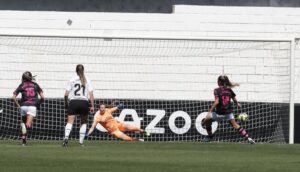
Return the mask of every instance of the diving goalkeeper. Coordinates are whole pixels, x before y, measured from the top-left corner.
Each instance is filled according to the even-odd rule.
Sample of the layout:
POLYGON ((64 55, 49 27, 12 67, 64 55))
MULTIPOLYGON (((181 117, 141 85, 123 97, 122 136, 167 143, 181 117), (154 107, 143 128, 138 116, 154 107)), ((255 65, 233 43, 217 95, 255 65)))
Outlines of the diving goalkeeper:
POLYGON ((127 131, 132 132, 137 132, 145 134, 147 136, 151 135, 150 134, 144 130, 137 127, 120 122, 115 119, 112 114, 118 110, 122 110, 124 106, 123 104, 119 104, 118 106, 112 108, 108 108, 103 104, 100 105, 100 110, 96 112, 92 126, 89 130, 87 134, 87 136, 91 135, 98 123, 102 125, 108 132, 110 134, 117 138, 121 139, 125 141, 145 141, 142 139, 133 138, 123 133, 127 131))

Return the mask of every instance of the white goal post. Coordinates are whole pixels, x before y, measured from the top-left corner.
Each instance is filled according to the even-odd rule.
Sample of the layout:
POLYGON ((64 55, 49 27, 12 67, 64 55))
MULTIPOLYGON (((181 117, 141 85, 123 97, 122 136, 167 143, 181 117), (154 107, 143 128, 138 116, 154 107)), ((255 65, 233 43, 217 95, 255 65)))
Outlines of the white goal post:
MULTIPOLYGON (((244 124, 259 142, 283 142, 294 143, 294 115, 295 39, 248 38, 190 37, 105 36, 85 35, 18 34, 6 34, 0 34, 0 57, 3 67, 0 78, 1 83, 8 83, 0 87, 1 109, 3 109, 0 138, 11 139, 18 138, 19 115, 9 98, 20 81, 20 76, 23 71, 29 70, 38 75, 37 80, 46 92, 46 102, 42 107, 33 130, 32 139, 62 139, 62 130, 66 116, 63 107, 62 94, 65 84, 74 72, 77 63, 83 63, 86 67, 87 75, 94 83, 97 106, 101 102, 110 103, 115 100, 123 101, 127 105, 127 109, 115 115, 129 123, 145 128, 154 133, 148 140, 153 141, 196 141, 206 134, 197 122, 201 113, 205 113, 210 105, 213 98, 212 92, 216 85, 217 75, 226 74, 235 82, 240 82, 242 86, 235 89, 238 98, 244 106, 243 110, 249 113, 250 121, 244 124), (156 126, 151 126, 155 117, 161 117, 156 126), (127 118, 128 113, 131 118, 127 118)), ((224 123, 220 123, 216 132, 218 141, 241 141, 237 134, 224 123)), ((100 132, 91 139, 113 139, 100 132)), ((77 133, 72 136, 77 137, 77 133)))

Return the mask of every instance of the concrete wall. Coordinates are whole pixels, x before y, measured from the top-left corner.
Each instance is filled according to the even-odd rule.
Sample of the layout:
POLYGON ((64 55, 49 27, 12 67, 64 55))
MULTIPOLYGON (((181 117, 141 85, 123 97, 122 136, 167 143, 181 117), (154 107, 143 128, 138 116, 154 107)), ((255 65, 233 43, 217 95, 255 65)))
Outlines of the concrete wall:
POLYGON ((174 14, 158 14, 114 13, 91 13, 59 12, 35 12, 13 11, 0 11, 0 30, 2 33, 7 32, 13 32, 22 33, 31 32, 45 34, 45 33, 64 34, 101 35, 109 35, 158 36, 174 36, 227 37, 247 37, 251 38, 255 37, 284 38, 300 35, 300 23, 298 19, 300 14, 298 8, 265 8, 261 7, 257 8, 251 7, 218 7, 196 6, 188 6, 180 5, 174 7, 174 14), (72 20, 72 25, 67 24, 68 19, 72 20))
MULTIPOLYGON (((34 71, 39 73, 39 78, 44 87, 52 91, 50 95, 54 96, 62 94, 65 80, 71 76, 77 62, 86 63, 88 71, 91 75, 91 79, 96 81, 95 88, 98 88, 97 96, 105 98, 121 97, 126 98, 137 98, 146 86, 150 87, 144 97, 149 98, 176 99, 211 99, 211 91, 215 86, 215 78, 224 71, 224 60, 236 63, 233 68, 229 66, 225 73, 229 74, 236 81, 245 85, 236 90, 243 101, 265 101, 258 98, 262 97, 269 100, 278 99, 282 94, 288 99, 289 80, 285 77, 272 79, 273 70, 267 65, 284 66, 278 70, 287 76, 288 72, 288 44, 272 44, 278 50, 275 54, 268 50, 265 45, 250 52, 242 51, 220 57, 209 58, 202 56, 205 60, 194 57, 185 62, 188 67, 183 68, 175 62, 181 62, 175 55, 171 55, 169 61, 153 58, 147 61, 150 65, 143 69, 139 64, 144 64, 146 59, 130 59, 131 65, 116 67, 114 63, 105 66, 111 71, 113 80, 106 76, 102 80, 92 71, 99 66, 92 63, 101 64, 102 60, 110 61, 109 56, 105 55, 99 59, 93 56, 86 62, 80 57, 72 57, 73 63, 61 56, 51 56, 46 53, 48 57, 40 59, 40 64, 36 64, 36 57, 29 55, 13 56, 13 58, 1 56, 1 62, 5 67, 1 72, 1 81, 11 78, 11 83, 6 86, 1 86, 1 92, 10 94, 17 83, 22 72, 34 63, 38 66, 34 71), (279 92, 281 87, 284 93, 275 96, 267 92, 270 88, 262 85, 267 79, 278 83, 282 81, 282 85, 278 84, 275 88, 279 92), (170 83, 154 82, 163 80, 162 73, 168 73, 164 77, 174 81, 172 87, 170 83), (47 76, 53 79, 60 77, 59 82, 47 82, 47 76), (119 75, 120 70, 131 71, 131 75, 119 75), (138 73, 143 74, 148 73, 154 74, 146 78, 135 75, 138 73), (186 74, 175 77, 169 77, 179 71, 186 74), (253 94, 259 91, 265 92, 265 96, 257 96, 253 94), (133 84, 127 83, 121 78, 136 82, 133 84), (209 77, 205 78, 209 70, 214 72, 209 77), (272 61, 267 58, 275 56, 278 60, 272 61), (259 58, 255 59, 259 50, 265 51, 259 53, 259 58), (109 92, 111 87, 118 91, 109 92), (49 75, 48 68, 53 71, 49 75), (102 84, 104 79, 108 85, 102 84), (196 78, 194 82, 187 82, 196 78), (154 66, 159 64, 162 68, 154 66), (271 78, 265 79, 271 74, 271 78), (196 65, 190 67, 192 63, 196 65), (64 73, 59 71, 63 69, 64 73), (203 67, 202 71, 199 66, 203 67)), ((214 37, 283 38, 300 36, 300 11, 294 8, 264 8, 242 7, 216 7, 194 6, 176 6, 173 14, 97 13, 51 12, 0 11, 0 33, 35 34, 87 35, 92 36, 138 36, 159 37, 163 36, 174 37, 214 37)), ((296 100, 300 102, 299 87, 299 67, 296 67, 296 100)), ((299 51, 297 51, 297 66, 299 66, 299 51)), ((273 89, 275 83, 268 83, 273 89)), ((120 64, 126 63, 126 60, 122 59, 120 64)), ((99 73, 104 72, 98 69, 99 73)), ((2 48, 3 52, 7 49, 2 48)))

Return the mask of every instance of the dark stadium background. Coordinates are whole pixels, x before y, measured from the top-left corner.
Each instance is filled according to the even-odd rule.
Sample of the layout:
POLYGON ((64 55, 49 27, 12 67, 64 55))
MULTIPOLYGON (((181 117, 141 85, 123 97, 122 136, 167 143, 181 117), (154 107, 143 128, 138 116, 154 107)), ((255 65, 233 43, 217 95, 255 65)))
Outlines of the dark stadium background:
POLYGON ((285 7, 300 7, 300 0, 21 0, 0 0, 0 10, 5 10, 40 11, 71 11, 94 12, 120 12, 143 13, 172 13, 172 5, 178 5, 182 4, 187 5, 201 5, 224 6, 244 6, 285 7))
POLYGON ((295 137, 294 139, 295 143, 300 143, 300 104, 295 104, 295 131, 294 135, 295 137))

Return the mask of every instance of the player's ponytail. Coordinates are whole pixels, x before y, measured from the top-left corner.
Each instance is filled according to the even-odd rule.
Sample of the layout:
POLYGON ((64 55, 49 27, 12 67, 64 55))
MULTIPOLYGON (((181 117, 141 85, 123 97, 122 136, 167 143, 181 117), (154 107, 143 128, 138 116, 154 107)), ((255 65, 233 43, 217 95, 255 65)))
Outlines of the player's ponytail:
POLYGON ((30 71, 25 71, 22 75, 22 82, 28 82, 33 80, 33 77, 30 71))
POLYGON ((220 75, 218 78, 218 82, 219 86, 223 86, 228 88, 232 88, 240 85, 237 83, 231 82, 227 76, 225 75, 220 75))
POLYGON ((81 83, 84 87, 85 86, 87 82, 86 79, 84 72, 84 66, 82 64, 78 64, 76 67, 76 72, 79 77, 81 81, 81 83))

